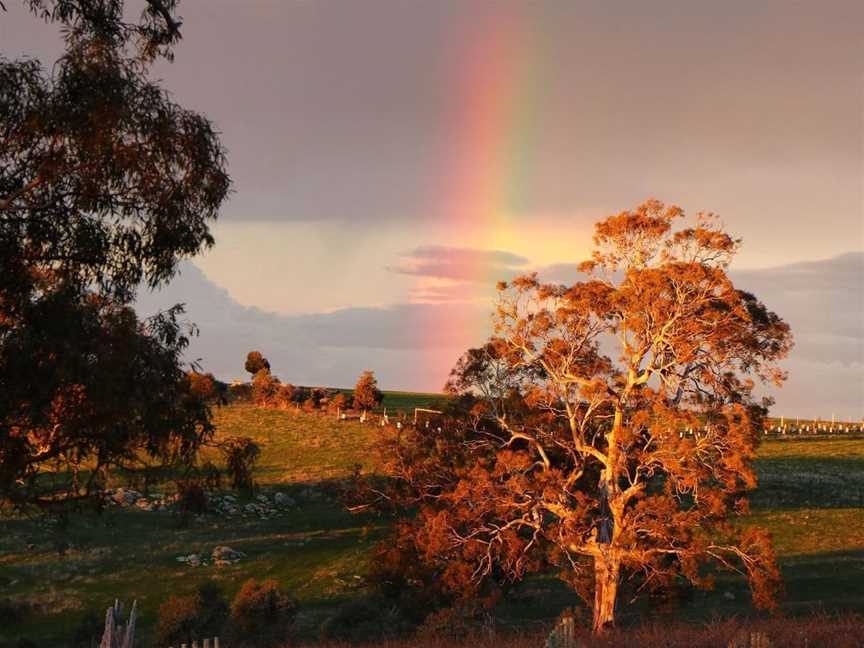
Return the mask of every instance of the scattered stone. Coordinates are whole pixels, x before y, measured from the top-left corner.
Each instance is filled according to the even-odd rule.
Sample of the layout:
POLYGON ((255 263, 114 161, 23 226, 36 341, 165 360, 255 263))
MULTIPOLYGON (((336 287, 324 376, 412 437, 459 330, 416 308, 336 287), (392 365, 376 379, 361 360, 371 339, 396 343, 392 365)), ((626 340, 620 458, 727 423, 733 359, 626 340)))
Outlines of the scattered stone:
POLYGON ((291 507, 295 506, 296 502, 289 496, 285 493, 277 492, 274 496, 274 503, 279 507, 291 507))
POLYGON ((238 561, 246 556, 243 552, 237 551, 227 546, 217 546, 212 550, 211 558, 215 561, 221 561, 230 564, 238 561))
POLYGON ((735 600, 735 596, 732 592, 728 591, 724 592, 724 598, 731 601, 735 600))
POLYGON ((267 496, 263 494, 259 494, 256 498, 257 500, 263 504, 269 504, 269 500, 267 496))
POLYGON ((126 489, 121 487, 115 490, 111 496, 111 499, 117 504, 121 506, 132 506, 143 496, 138 492, 131 489, 126 489))
POLYGON ((181 556, 177 557, 176 561, 185 563, 190 566, 196 567, 202 564, 202 558, 197 554, 192 553, 186 556, 181 556))

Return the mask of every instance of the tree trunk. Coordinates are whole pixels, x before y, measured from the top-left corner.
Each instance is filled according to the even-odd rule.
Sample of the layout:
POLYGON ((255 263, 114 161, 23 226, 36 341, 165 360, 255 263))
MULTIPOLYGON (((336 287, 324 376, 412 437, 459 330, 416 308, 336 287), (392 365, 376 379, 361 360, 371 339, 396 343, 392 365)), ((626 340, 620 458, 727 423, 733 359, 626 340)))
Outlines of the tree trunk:
POLYGON ((595 598, 593 612, 593 632, 600 633, 614 625, 620 570, 620 560, 610 551, 604 551, 604 555, 595 558, 595 598))

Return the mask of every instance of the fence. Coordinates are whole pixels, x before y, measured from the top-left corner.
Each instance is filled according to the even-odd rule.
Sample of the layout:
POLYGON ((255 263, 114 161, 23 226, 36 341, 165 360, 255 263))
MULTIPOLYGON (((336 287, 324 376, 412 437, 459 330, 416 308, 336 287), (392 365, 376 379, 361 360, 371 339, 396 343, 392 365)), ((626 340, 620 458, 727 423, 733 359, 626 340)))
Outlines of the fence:
MULTIPOLYGON (((212 645, 211 643, 211 639, 203 639, 201 644, 197 641, 191 641, 191 648, 220 648, 220 642, 219 637, 212 637, 212 645)), ((183 643, 179 644, 179 648, 190 648, 190 645, 183 643)), ((168 648, 176 648, 172 646, 168 648)))

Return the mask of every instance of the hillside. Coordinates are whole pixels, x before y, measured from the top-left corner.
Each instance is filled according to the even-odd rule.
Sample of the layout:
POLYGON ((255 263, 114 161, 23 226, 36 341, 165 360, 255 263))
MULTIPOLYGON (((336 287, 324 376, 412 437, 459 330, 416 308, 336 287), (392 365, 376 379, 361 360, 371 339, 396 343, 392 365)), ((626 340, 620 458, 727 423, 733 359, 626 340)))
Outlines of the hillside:
MULTIPOLYGON (((257 500, 239 498, 235 514, 226 513, 227 500, 220 500, 219 511, 184 521, 169 511, 111 507, 101 516, 76 516, 65 530, 26 519, 4 520, 5 533, 0 539, 0 586, 6 599, 30 606, 18 623, 2 625, 0 640, 25 636, 40 642, 69 636, 88 610, 101 616, 112 599, 138 600, 144 637, 152 631, 159 604, 170 594, 193 592, 198 584, 212 578, 232 594, 247 577, 275 577, 301 604, 300 626, 306 636, 314 637, 321 622, 344 603, 367 595, 364 576, 369 548, 386 534, 387 520, 347 514, 338 502, 338 485, 358 464, 373 472, 377 461, 371 449, 378 428, 355 421, 338 422, 333 416, 261 409, 238 403, 215 411, 220 436, 250 435, 263 447, 255 477, 268 504, 244 508, 257 500), (235 564, 194 566, 177 558, 194 554, 206 557, 217 545, 226 545, 247 555, 235 564), (291 505, 274 505, 274 495, 290 498, 291 505), (62 557, 57 550, 62 541, 69 545, 62 557)), ((857 439, 822 439, 818 440, 767 440, 760 449, 758 463, 761 484, 753 499, 753 522, 773 531, 787 590, 781 609, 792 614, 819 608, 864 611, 864 591, 860 586, 864 565, 864 441, 857 439)), ((497 612, 507 627, 534 628, 576 599, 553 578, 535 578, 520 586, 497 612)), ((684 618, 699 619, 745 613, 750 609, 743 582, 725 577, 713 593, 698 593, 678 611, 684 618)), ((416 394, 390 395, 390 407, 429 404, 416 394)))

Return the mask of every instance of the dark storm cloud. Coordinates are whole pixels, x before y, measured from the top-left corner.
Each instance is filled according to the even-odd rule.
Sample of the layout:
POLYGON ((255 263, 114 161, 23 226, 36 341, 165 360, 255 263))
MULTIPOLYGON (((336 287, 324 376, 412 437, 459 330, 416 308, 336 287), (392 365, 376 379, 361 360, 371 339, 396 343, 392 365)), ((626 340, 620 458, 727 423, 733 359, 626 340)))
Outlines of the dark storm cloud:
MULTIPOLYGON (((864 63, 860 35, 864 6, 859 0, 694 2, 682 0, 578 2, 547 0, 529 3, 501 0, 246 2, 183 0, 183 36, 175 62, 156 71, 180 102, 210 115, 224 135, 237 190, 223 216, 231 220, 288 221, 337 220, 360 225, 383 221, 417 223, 437 219, 462 153, 474 146, 473 133, 460 130, 465 107, 475 98, 497 101, 491 83, 510 88, 491 109, 508 117, 495 135, 504 142, 499 173, 518 216, 588 207, 614 211, 655 194, 694 208, 711 208, 757 232, 805 240, 813 217, 826 226, 810 240, 854 229, 861 245, 861 70, 864 63), (514 26, 498 70, 486 80, 471 77, 470 47, 484 43, 502 16, 514 26), (787 227, 778 234, 775 224, 782 217, 787 227)), ((12 1, 8 15, 0 15, 0 48, 11 57, 23 52, 56 54, 56 35, 12 1)))
POLYGON ((440 246, 421 246, 404 255, 398 265, 387 267, 390 271, 401 274, 461 281, 485 281, 491 276, 508 275, 514 273, 512 268, 525 265, 530 261, 526 258, 506 251, 440 246))

